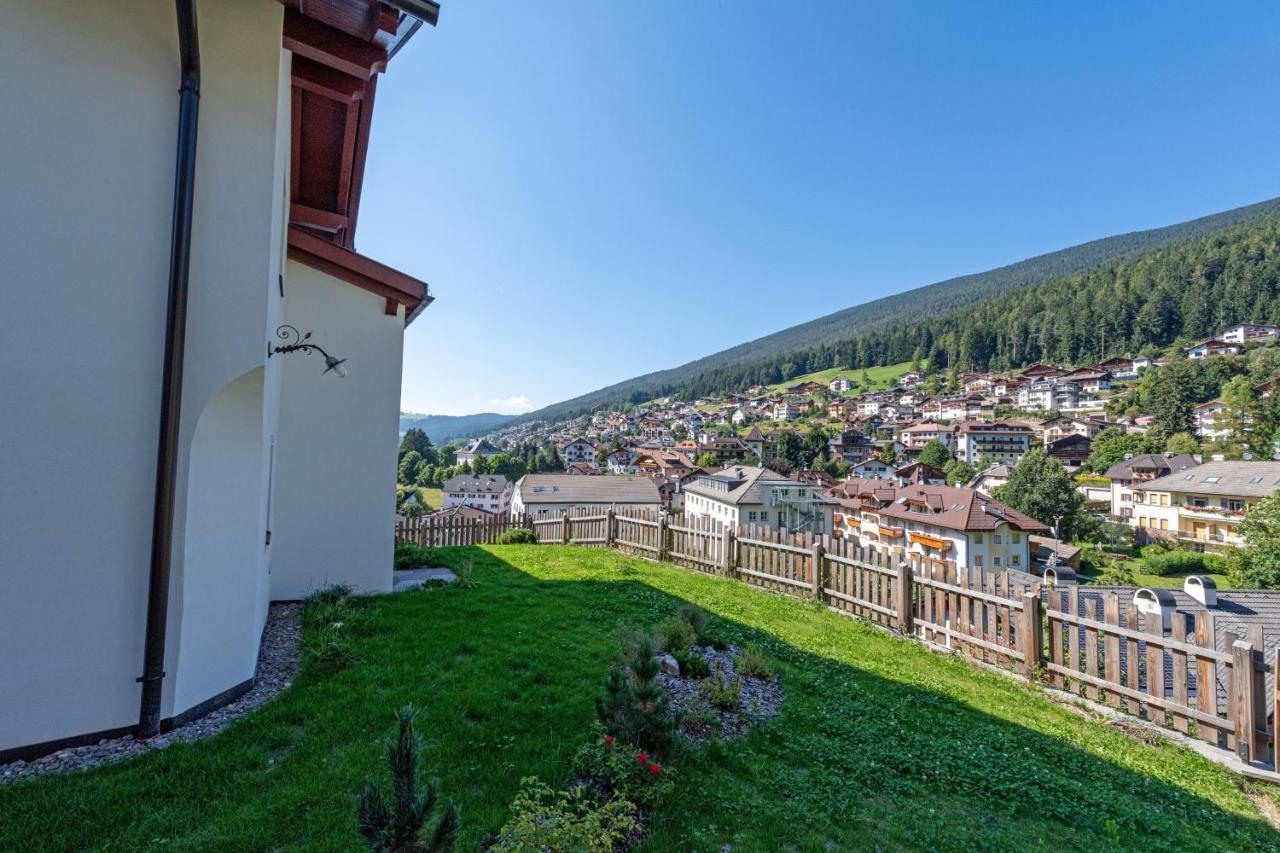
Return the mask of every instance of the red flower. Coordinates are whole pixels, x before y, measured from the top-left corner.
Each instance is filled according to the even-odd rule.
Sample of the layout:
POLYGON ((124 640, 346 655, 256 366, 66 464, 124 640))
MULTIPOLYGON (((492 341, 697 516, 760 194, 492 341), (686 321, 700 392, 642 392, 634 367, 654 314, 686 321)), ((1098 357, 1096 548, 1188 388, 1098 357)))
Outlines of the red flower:
POLYGON ((659 763, 654 763, 650 764, 650 773, 655 776, 659 775, 661 771, 659 763))
POLYGON ((637 756, 637 761, 642 765, 646 764, 650 760, 647 754, 643 752, 639 752, 637 756))
POLYGON ((610 745, 614 743, 615 738, 611 735, 606 735, 604 741, 606 745, 610 745))

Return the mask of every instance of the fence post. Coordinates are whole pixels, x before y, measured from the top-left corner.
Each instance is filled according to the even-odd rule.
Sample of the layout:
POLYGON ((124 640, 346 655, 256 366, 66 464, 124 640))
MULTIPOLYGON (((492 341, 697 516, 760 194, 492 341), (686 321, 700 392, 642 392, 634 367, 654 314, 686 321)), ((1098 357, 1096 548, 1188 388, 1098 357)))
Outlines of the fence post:
POLYGON ((1024 656, 1024 670, 1027 678, 1032 679, 1036 678, 1036 670, 1043 664, 1043 630, 1041 614, 1041 599, 1038 589, 1033 588, 1024 592, 1023 597, 1022 619, 1019 628, 1021 635, 1021 645, 1024 656))
POLYGON ((897 610, 897 626, 899 633, 905 636, 910 636, 913 632, 913 598, 912 594, 913 572, 912 564, 909 558, 905 556, 899 561, 897 568, 895 599, 897 610))
POLYGON ((821 601, 824 585, 823 569, 825 549, 820 538, 816 537, 811 549, 812 568, 811 581, 811 594, 821 601))
POLYGON ((721 544, 722 548, 722 560, 721 567, 725 576, 732 576, 735 562, 734 557, 735 544, 734 528, 725 524, 722 534, 721 544))
POLYGON ((1272 712, 1271 741, 1273 767, 1280 768, 1280 647, 1274 651, 1272 667, 1273 681, 1273 694, 1271 698, 1272 712))
POLYGON ((562 544, 569 544, 571 536, 571 525, 569 511, 565 510, 562 514, 561 536, 562 544))
POLYGON ((1231 715, 1233 721, 1237 755, 1243 762, 1250 763, 1254 757, 1252 747, 1255 728, 1254 711, 1253 645, 1245 640, 1236 640, 1232 645, 1232 702, 1231 715))
POLYGON ((660 511, 658 519, 658 554, 657 559, 660 561, 666 561, 668 554, 667 518, 665 514, 660 511))
POLYGON ((605 530, 605 544, 606 548, 614 548, 616 536, 616 518, 614 509, 611 507, 606 511, 605 530))

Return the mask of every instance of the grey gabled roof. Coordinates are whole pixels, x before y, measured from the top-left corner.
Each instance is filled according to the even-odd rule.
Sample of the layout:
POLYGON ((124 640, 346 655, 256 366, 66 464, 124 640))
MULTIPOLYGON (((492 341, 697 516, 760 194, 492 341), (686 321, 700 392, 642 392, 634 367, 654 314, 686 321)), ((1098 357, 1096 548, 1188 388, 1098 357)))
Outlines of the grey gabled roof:
POLYGON ((1268 497, 1280 489, 1280 462, 1268 461, 1225 461, 1206 463, 1157 478, 1142 485, 1143 490, 1172 491, 1247 497, 1268 497))
POLYGON ((507 488, 508 480, 504 475, 477 475, 460 474, 449 479, 446 483, 443 490, 449 492, 501 493, 507 488))
POLYGON ((620 504, 659 504, 661 500, 656 485, 650 478, 638 476, 583 476, 551 473, 553 474, 527 474, 518 481, 517 486, 521 501, 526 505, 542 503, 577 503, 591 505, 620 504))
POLYGON ((733 465, 709 475, 696 477, 683 489, 688 493, 696 494, 723 503, 735 505, 746 503, 761 503, 759 485, 762 481, 787 483, 799 487, 805 485, 767 468, 752 466, 733 465), (722 489, 705 481, 713 481, 718 484, 724 484, 728 489, 722 489))
POLYGON ((1106 471, 1105 476, 1111 479, 1131 479, 1135 468, 1153 468, 1171 473, 1194 467, 1200 463, 1193 455, 1164 453, 1162 454, 1144 454, 1133 456, 1114 465, 1106 471))

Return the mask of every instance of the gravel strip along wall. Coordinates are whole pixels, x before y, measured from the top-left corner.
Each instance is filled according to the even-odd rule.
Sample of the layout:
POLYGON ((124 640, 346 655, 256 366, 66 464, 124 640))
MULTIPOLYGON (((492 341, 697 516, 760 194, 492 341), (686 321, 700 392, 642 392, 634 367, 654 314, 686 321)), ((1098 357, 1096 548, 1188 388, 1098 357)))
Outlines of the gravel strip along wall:
POLYGON ((0 767, 0 785, 49 773, 86 769, 109 762, 127 758, 148 750, 166 748, 173 743, 195 741, 218 733, 235 720, 262 705, 291 685, 300 665, 300 605, 296 603, 271 604, 259 653, 254 686, 246 693, 232 702, 182 726, 145 741, 136 740, 132 735, 102 740, 95 744, 62 750, 33 761, 16 761, 0 767))

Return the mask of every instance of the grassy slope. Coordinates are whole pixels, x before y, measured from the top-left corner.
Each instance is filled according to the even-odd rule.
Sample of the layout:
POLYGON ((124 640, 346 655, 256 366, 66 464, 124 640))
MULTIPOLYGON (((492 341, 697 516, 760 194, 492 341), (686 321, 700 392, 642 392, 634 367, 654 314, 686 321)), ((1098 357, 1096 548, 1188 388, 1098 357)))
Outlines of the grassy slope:
MULTIPOLYGON (((849 396, 866 391, 880 390, 891 387, 899 377, 910 370, 911 362, 904 362, 897 364, 866 369, 871 384, 849 393, 844 396, 849 396)), ((807 381, 814 381, 826 384, 838 376, 844 376, 856 382, 861 382, 862 370, 833 368, 799 376, 785 382, 768 387, 771 393, 784 391, 787 387, 807 381)))
POLYGON ((1115 847, 1151 849, 1274 849, 1278 841, 1232 775, 1188 751, 1164 743, 1145 745, 1045 700, 1029 687, 807 604, 675 568, 630 560, 608 552, 546 546, 512 546, 448 552, 448 563, 474 556, 476 586, 407 593, 362 603, 366 626, 357 630, 358 665, 329 676, 306 672, 284 696, 217 738, 80 775, 0 788, 0 849, 28 847, 33 839, 49 849, 172 847, 182 849, 355 849, 354 809, 363 778, 382 769, 381 739, 391 731, 392 709, 411 701, 421 707, 420 730, 428 740, 424 764, 461 807, 466 832, 459 849, 473 850, 502 823, 521 775, 566 783, 570 757, 588 732, 594 692, 615 652, 619 625, 648 625, 686 600, 699 603, 726 623, 731 634, 761 642, 777 660, 787 695, 781 717, 736 743, 676 756, 666 763, 678 773, 677 795, 652 827, 645 846, 648 850, 812 850, 857 848, 1010 849, 1115 847))
POLYGON ((419 487, 423 502, 428 506, 436 510, 440 509, 443 505, 443 493, 442 489, 431 487, 419 487))

